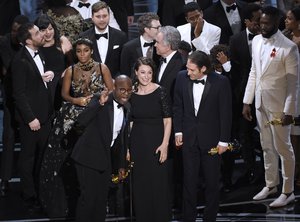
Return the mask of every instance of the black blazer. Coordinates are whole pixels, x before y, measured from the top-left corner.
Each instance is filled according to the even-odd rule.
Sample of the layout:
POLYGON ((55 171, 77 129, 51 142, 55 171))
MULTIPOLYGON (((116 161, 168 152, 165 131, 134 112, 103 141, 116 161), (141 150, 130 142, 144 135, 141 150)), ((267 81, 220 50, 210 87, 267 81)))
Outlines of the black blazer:
POLYGON ((185 65, 182 58, 181 54, 177 51, 173 56, 167 65, 165 70, 160 81, 158 81, 158 74, 160 73, 157 73, 156 79, 156 83, 160 84, 161 86, 165 87, 170 96, 171 99, 173 99, 175 82, 177 75, 180 70, 183 70, 185 65))
POLYGON ((113 130, 113 119, 114 115, 113 106, 113 99, 111 94, 109 99, 104 106, 100 106, 98 99, 100 97, 94 97, 91 101, 88 106, 78 117, 75 128, 83 129, 83 133, 78 139, 76 143, 72 152, 71 157, 78 163, 84 166, 95 169, 101 171, 109 169, 111 159, 110 157, 111 155, 110 153, 113 149, 117 154, 117 168, 124 168, 125 164, 125 150, 126 150, 124 146, 125 142, 126 130, 125 124, 128 114, 129 108, 124 108, 125 112, 124 119, 124 123, 120 133, 116 139, 112 148, 111 147, 112 138, 113 130))
MULTIPOLYGON (((204 19, 208 22, 213 24, 221 28, 221 31, 220 44, 227 44, 229 43, 229 39, 233 34, 231 27, 227 18, 225 12, 221 3, 220 0, 219 1, 215 3, 204 11, 203 13, 204 19)), ((237 9, 240 15, 241 21, 241 30, 245 29, 245 25, 243 20, 242 7, 247 3, 241 3, 240 1, 236 1, 237 7, 237 9)))
POLYGON ((243 101, 244 94, 248 79, 251 66, 251 56, 248 43, 246 30, 245 30, 240 33, 234 35, 230 38, 230 42, 229 47, 230 45, 231 62, 232 66, 231 70, 231 74, 233 90, 234 95, 238 102, 242 104, 242 99, 243 101))
POLYGON ((95 61, 106 64, 108 67, 110 71, 113 78, 120 73, 120 61, 121 53, 123 46, 127 41, 127 37, 125 33, 114 28, 110 27, 109 27, 108 31, 109 35, 107 56, 106 57, 106 61, 101 61, 101 59, 100 54, 98 50, 97 41, 95 37, 95 28, 93 27, 80 34, 80 37, 84 37, 90 39, 93 43, 93 52, 92 56, 95 61))
MULTIPOLYGON (((13 60, 12 67, 13 98, 14 98, 16 107, 17 115, 16 117, 18 121, 24 124, 27 124, 37 118, 40 122, 42 124, 48 121, 52 114, 53 110, 51 97, 50 90, 45 86, 40 73, 32 57, 28 51, 24 46, 15 56, 13 60)), ((40 53, 41 59, 45 66, 42 54, 40 53)))
MULTIPOLYGON (((142 52, 142 48, 141 44, 140 37, 128 41, 126 44, 124 44, 121 54, 121 63, 120 70, 121 68, 121 73, 131 77, 134 76, 134 70, 133 72, 135 62, 138 58, 143 56, 142 52)), ((159 59, 160 57, 156 52, 156 47, 153 46, 153 60, 158 67, 159 63, 159 59)))
POLYGON ((134 11, 133 0, 121 0, 123 1, 117 0, 104 0, 109 6, 113 12, 116 20, 118 23, 122 31, 126 32, 127 34, 128 30, 128 27, 127 16, 132 16, 134 15, 134 11))
MULTIPOLYGON (((163 26, 170 25, 175 27, 181 25, 186 24, 185 13, 184 15, 183 8, 184 4, 185 6, 185 1, 183 0, 158 0, 158 9, 157 14, 159 15, 161 23, 163 26)), ((214 2, 211 0, 197 0, 197 2, 202 10, 203 10, 209 7, 214 2)))
POLYGON ((193 93, 192 91, 193 83, 187 74, 187 71, 182 71, 178 73, 176 81, 174 96, 174 106, 173 104, 174 112, 173 120, 174 126, 174 132, 183 132, 183 149, 193 146, 196 141, 201 148, 202 149, 208 150, 217 145, 219 141, 226 142, 230 141, 231 126, 232 112, 230 83, 227 77, 214 73, 208 74, 200 105, 197 116, 195 116, 194 110, 193 93))

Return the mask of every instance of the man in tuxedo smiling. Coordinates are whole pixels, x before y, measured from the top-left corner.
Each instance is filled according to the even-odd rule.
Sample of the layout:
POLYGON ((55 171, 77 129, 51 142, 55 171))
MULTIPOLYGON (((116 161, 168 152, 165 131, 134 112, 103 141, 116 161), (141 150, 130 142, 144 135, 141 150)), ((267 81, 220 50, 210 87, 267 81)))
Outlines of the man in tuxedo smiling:
POLYGON ((199 176, 201 172, 204 178, 205 196, 205 205, 203 221, 208 222, 216 221, 216 217, 219 206, 220 171, 221 155, 209 155, 208 152, 212 147, 218 147, 218 154, 224 153, 227 149, 230 138, 231 126, 231 90, 229 81, 227 77, 211 72, 211 64, 209 56, 203 52, 199 51, 195 51, 188 57, 187 66, 187 70, 179 72, 176 80, 173 109, 174 111, 174 121, 175 141, 177 146, 182 146, 183 166, 184 173, 183 184, 183 213, 184 221, 195 221, 197 214, 197 196, 199 176))

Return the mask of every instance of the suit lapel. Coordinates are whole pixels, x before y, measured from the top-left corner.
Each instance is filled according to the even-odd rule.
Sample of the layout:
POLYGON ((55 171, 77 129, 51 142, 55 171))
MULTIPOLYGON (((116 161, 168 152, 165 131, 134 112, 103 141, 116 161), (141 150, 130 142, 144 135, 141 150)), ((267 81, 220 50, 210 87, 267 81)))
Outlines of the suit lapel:
POLYGON ((108 61, 109 60, 112 53, 115 41, 115 37, 113 33, 113 31, 111 27, 109 27, 108 31, 109 33, 108 46, 106 58, 104 62, 108 61))
POLYGON ((111 134, 112 136, 113 130, 114 114, 113 98, 111 94, 110 102, 108 104, 108 110, 109 110, 108 112, 110 124, 110 128, 111 134))
MULTIPOLYGON (((274 38, 276 38, 273 44, 275 46, 271 48, 270 49, 268 53, 267 52, 268 57, 266 58, 262 58, 266 60, 265 62, 265 66, 263 67, 262 68, 262 75, 264 75, 264 74, 273 60, 274 58, 269 58, 269 56, 271 57, 271 54, 274 48, 276 51, 274 52, 278 53, 279 49, 280 49, 282 40, 281 36, 279 37, 280 36, 276 37, 274 38)), ((261 47, 264 43, 262 41, 261 47)))
POLYGON ((89 36, 90 39, 93 43, 93 58, 94 60, 100 62, 98 63, 103 63, 103 61, 101 61, 101 59, 100 54, 98 49, 97 40, 95 36, 95 30, 93 27, 92 29, 89 36))
POLYGON ((193 93, 193 82, 189 80, 191 79, 187 76, 187 82, 188 80, 187 86, 188 86, 187 88, 190 101, 193 108, 194 110, 194 106, 193 93))
MULTIPOLYGON (((44 85, 44 81, 43 80, 40 72, 34 60, 31 55, 26 48, 24 48, 26 57, 28 61, 34 69, 36 75, 38 75, 38 76, 42 82, 43 86, 44 85)), ((44 68, 45 68, 44 65, 45 66, 43 58, 44 57, 40 55, 40 57, 44 68)))
MULTIPOLYGON (((199 109, 197 110, 199 110, 201 106, 201 104, 202 106, 205 101, 210 90, 211 86, 211 79, 209 74, 207 77, 207 78, 203 92, 202 97, 200 103, 199 109)), ((199 114, 199 111, 198 112, 199 114)))

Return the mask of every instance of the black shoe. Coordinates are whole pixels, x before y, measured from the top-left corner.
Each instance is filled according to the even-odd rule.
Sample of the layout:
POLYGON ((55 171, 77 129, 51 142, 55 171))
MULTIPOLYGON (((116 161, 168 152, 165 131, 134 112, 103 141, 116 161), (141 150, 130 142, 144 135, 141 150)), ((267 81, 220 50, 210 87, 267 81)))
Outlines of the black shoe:
POLYGON ((31 211, 40 211, 42 209, 41 205, 39 201, 36 197, 31 197, 29 198, 23 199, 26 207, 31 211))
POLYGON ((7 195, 7 193, 9 189, 9 182, 6 180, 2 180, 0 186, 0 197, 8 196, 7 195))
POLYGON ((228 193, 232 191, 232 184, 226 184, 224 185, 222 190, 224 191, 222 192, 228 193))

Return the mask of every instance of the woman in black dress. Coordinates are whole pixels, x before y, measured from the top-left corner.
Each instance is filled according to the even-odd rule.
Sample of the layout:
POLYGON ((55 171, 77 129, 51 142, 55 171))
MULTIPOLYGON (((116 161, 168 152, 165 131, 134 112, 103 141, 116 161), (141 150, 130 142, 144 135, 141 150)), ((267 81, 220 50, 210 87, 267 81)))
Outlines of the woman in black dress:
POLYGON ((63 78, 62 91, 61 90, 63 101, 62 106, 54 122, 48 141, 48 145, 45 152, 40 173, 40 197, 43 208, 49 217, 63 217, 73 214, 76 206, 76 192, 78 192, 76 185, 76 180, 75 169, 69 158, 74 143, 76 142, 77 136, 72 133, 74 124, 79 114, 83 111, 93 95, 102 91, 105 86, 110 92, 113 87, 113 83, 110 72, 106 65, 97 63, 91 58, 92 50, 92 42, 87 39, 78 39, 74 44, 74 50, 79 62, 71 66, 66 70, 63 78))
POLYGON ((50 90, 55 109, 56 112, 60 109, 62 100, 61 97, 61 89, 62 77, 63 73, 67 66, 73 63, 72 59, 71 48, 72 50, 72 45, 68 39, 64 36, 60 36, 60 34, 54 21, 46 14, 42 14, 35 20, 34 24, 39 27, 40 30, 44 35, 45 44, 39 49, 44 57, 44 59, 46 62, 46 70, 52 70, 54 73, 54 77, 51 82, 47 83, 50 90))
POLYGON ((134 68, 136 76, 135 91, 132 95, 131 100, 131 121, 130 150, 129 150, 131 161, 134 161, 133 178, 133 198, 136 217, 138 222, 166 222, 170 220, 171 210, 170 206, 168 180, 167 161, 169 139, 171 131, 171 109, 170 100, 165 89, 157 84, 153 83, 155 66, 152 60, 148 58, 143 57, 138 59, 134 68))

